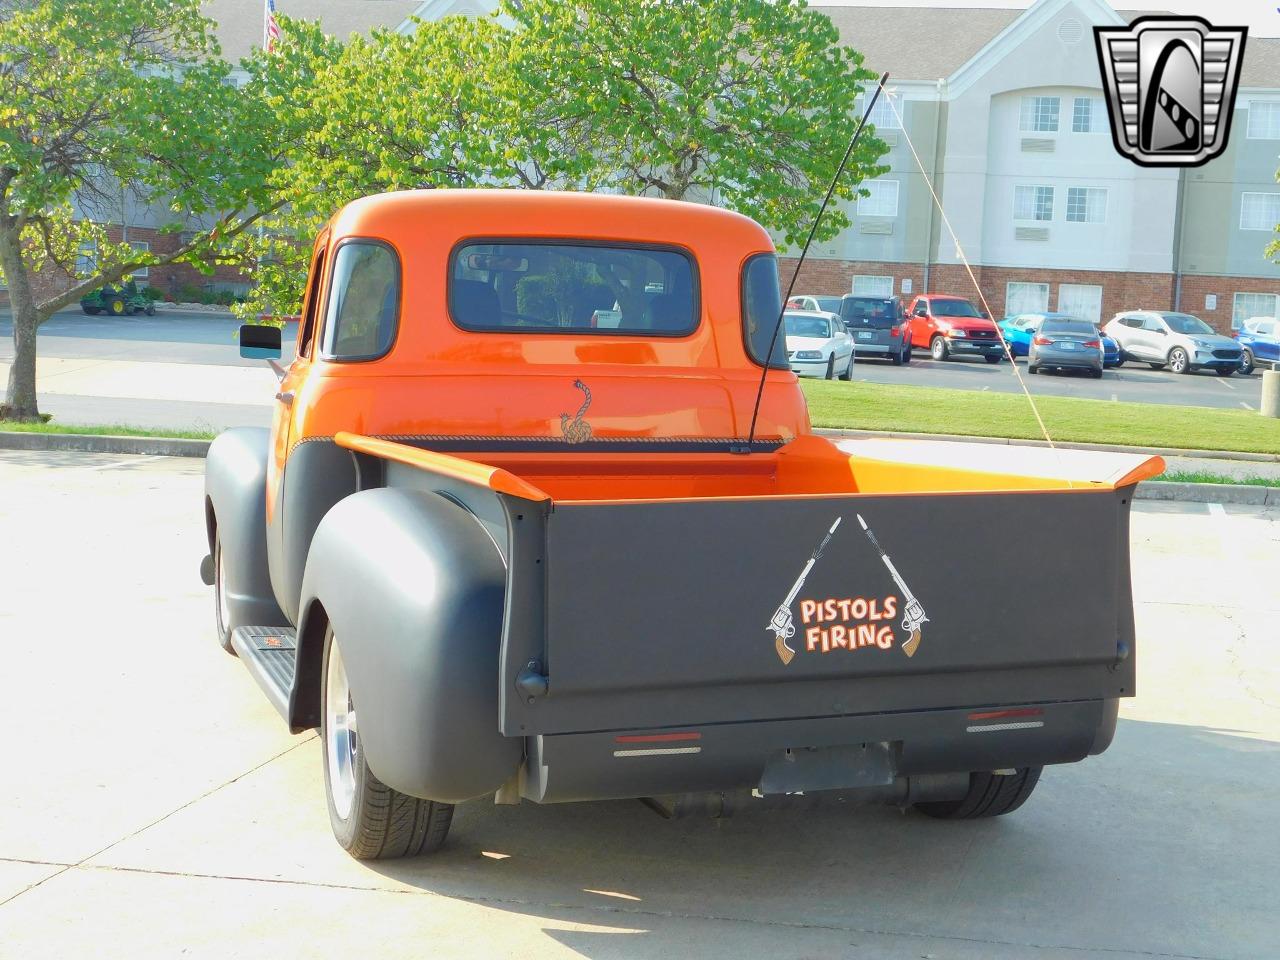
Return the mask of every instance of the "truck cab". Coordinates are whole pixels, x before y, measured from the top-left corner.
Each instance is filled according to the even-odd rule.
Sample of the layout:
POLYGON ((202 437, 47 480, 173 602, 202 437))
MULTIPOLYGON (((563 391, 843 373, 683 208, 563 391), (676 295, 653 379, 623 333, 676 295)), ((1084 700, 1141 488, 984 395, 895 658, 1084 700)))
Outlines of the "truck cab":
MULTIPOLYGON (((1069 763, 1105 749, 1114 731, 1117 699, 1133 693, 1133 623, 1128 568, 1128 513, 1133 484, 1161 469, 1158 458, 1047 461, 1039 450, 980 459, 960 446, 892 441, 835 441, 816 435, 785 353, 777 262, 767 231, 747 218, 708 206, 648 199, 542 192, 438 190, 373 196, 342 208, 316 239, 293 362, 280 375, 273 428, 227 430, 208 451, 203 515, 210 550, 200 569, 213 590, 217 640, 240 660, 293 732, 320 729, 329 820, 342 847, 361 858, 429 853, 444 842, 454 804, 487 797, 501 804, 643 797, 659 808, 727 809, 733 797, 847 789, 949 819, 1009 813, 1027 799, 1045 763, 1069 763), (1003 589, 1014 569, 1044 572, 1020 592, 1003 589), (1039 547, 1052 535, 1060 562, 1039 547)), ((242 353, 279 352, 278 328, 243 327, 242 353)))

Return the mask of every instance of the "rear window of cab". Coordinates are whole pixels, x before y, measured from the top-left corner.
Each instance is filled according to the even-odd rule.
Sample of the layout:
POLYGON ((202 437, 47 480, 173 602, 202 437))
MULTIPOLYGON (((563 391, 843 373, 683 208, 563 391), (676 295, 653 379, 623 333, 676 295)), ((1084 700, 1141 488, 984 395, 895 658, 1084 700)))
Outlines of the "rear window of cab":
POLYGON ((701 313, 697 267, 689 253, 673 247, 571 241, 473 240, 457 246, 451 253, 448 280, 448 309, 454 324, 467 331, 492 332, 600 334, 681 337, 695 331, 701 313))

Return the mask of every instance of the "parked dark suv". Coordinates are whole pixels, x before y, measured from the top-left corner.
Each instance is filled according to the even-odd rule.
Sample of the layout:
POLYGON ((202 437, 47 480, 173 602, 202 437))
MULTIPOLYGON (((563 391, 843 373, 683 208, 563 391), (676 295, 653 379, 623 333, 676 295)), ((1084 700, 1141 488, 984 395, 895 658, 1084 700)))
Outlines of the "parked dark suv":
POLYGON ((855 350, 859 360, 867 357, 888 359, 895 365, 909 364, 911 357, 910 328, 900 298, 896 296, 885 297, 849 294, 842 297, 840 315, 854 341, 855 350))

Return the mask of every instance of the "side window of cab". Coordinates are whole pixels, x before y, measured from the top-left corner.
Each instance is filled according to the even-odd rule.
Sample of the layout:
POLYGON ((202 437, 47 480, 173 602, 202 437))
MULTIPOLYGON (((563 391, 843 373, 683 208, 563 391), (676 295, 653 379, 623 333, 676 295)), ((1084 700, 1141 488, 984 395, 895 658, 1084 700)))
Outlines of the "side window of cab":
POLYGON ((320 356, 329 361, 353 362, 374 360, 386 355, 394 342, 398 327, 401 293, 401 271, 399 257, 389 245, 379 241, 358 239, 342 241, 334 254, 320 356))
POLYGON ((928 314, 928 310, 927 301, 923 300, 918 300, 915 305, 913 315, 917 317, 926 317, 928 314))

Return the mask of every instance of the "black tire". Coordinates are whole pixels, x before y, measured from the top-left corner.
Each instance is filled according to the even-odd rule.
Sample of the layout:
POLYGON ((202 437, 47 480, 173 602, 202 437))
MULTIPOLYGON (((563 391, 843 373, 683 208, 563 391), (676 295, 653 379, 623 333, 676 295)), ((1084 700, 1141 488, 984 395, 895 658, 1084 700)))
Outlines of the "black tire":
POLYGON ((126 305, 124 299, 118 296, 113 296, 108 300, 107 307, 107 311, 110 315, 119 317, 124 315, 127 311, 126 305))
POLYGON ((224 578, 222 552, 220 537, 215 533, 213 552, 214 584, 215 628, 219 644, 222 649, 233 656, 237 656, 231 642, 231 634, 234 627, 229 621, 224 593, 224 578))
POLYGON ((1028 374, 1032 375, 1036 375, 1039 371, 1039 367, 1035 365, 1029 363, 1027 369, 1028 374))
POLYGON ((1125 358, 1122 354, 1112 366, 1116 369, 1123 367, 1125 362, 1125 358))
POLYGON ((101 311, 99 307, 82 306, 82 310, 85 314, 92 315, 97 315, 101 313, 101 311))
POLYGON ((999 364, 1003 358, 998 354, 993 355, 987 355, 985 359, 987 363, 992 364, 999 364))
POLYGON ((826 380, 830 380, 834 379, 834 368, 835 358, 834 360, 834 354, 829 358, 824 378, 826 380))
POLYGON ((970 782, 967 794, 959 800, 916 803, 913 807, 921 813, 937 819, 958 820, 987 818, 1008 814, 1018 809, 1032 793, 1040 777, 1043 767, 1037 766, 1017 769, 1013 775, 998 775, 986 772, 974 772, 970 774, 970 782))
MULTIPOLYGON (((330 668, 332 651, 337 647, 332 629, 328 628, 325 635, 322 677, 323 704, 321 732, 326 800, 333 832, 340 845, 357 860, 382 860, 416 856, 434 852, 442 846, 448 834, 454 810, 453 805, 407 796, 382 783, 365 764, 357 727, 348 739, 355 742, 349 758, 354 783, 349 811, 344 818, 336 805, 331 756, 330 668)), ((355 711, 348 692, 347 705, 351 713, 355 711)))
POLYGON ((1235 374, 1238 368, 1230 367, 1221 367, 1216 369, 1217 374, 1221 377, 1229 377, 1235 374))
POLYGON ((937 336, 931 341, 930 348, 930 353, 932 358, 936 361, 944 362, 948 360, 950 355, 949 347, 944 337, 937 336))
POLYGON ((1252 351, 1248 348, 1243 348, 1241 363, 1239 371, 1242 375, 1251 375, 1255 368, 1255 359, 1252 351))
POLYGON ((901 353, 901 360, 903 365, 906 365, 910 363, 912 359, 912 346, 910 342, 907 342, 904 346, 901 353))
POLYGON ((1148 362, 1149 367, 1154 370, 1161 370, 1165 367, 1165 363, 1159 362, 1148 362))
POLYGON ((904 362, 902 351, 888 356, 893 366, 902 366, 904 362))
POLYGON ((1102 379, 1103 375, 1103 369, 1098 369, 1096 370, 1090 370, 1090 376, 1095 379, 1102 379))
POLYGON ((855 360, 855 356, 851 353, 849 360, 843 373, 840 374, 839 379, 848 382, 853 379, 853 371, 855 360))

